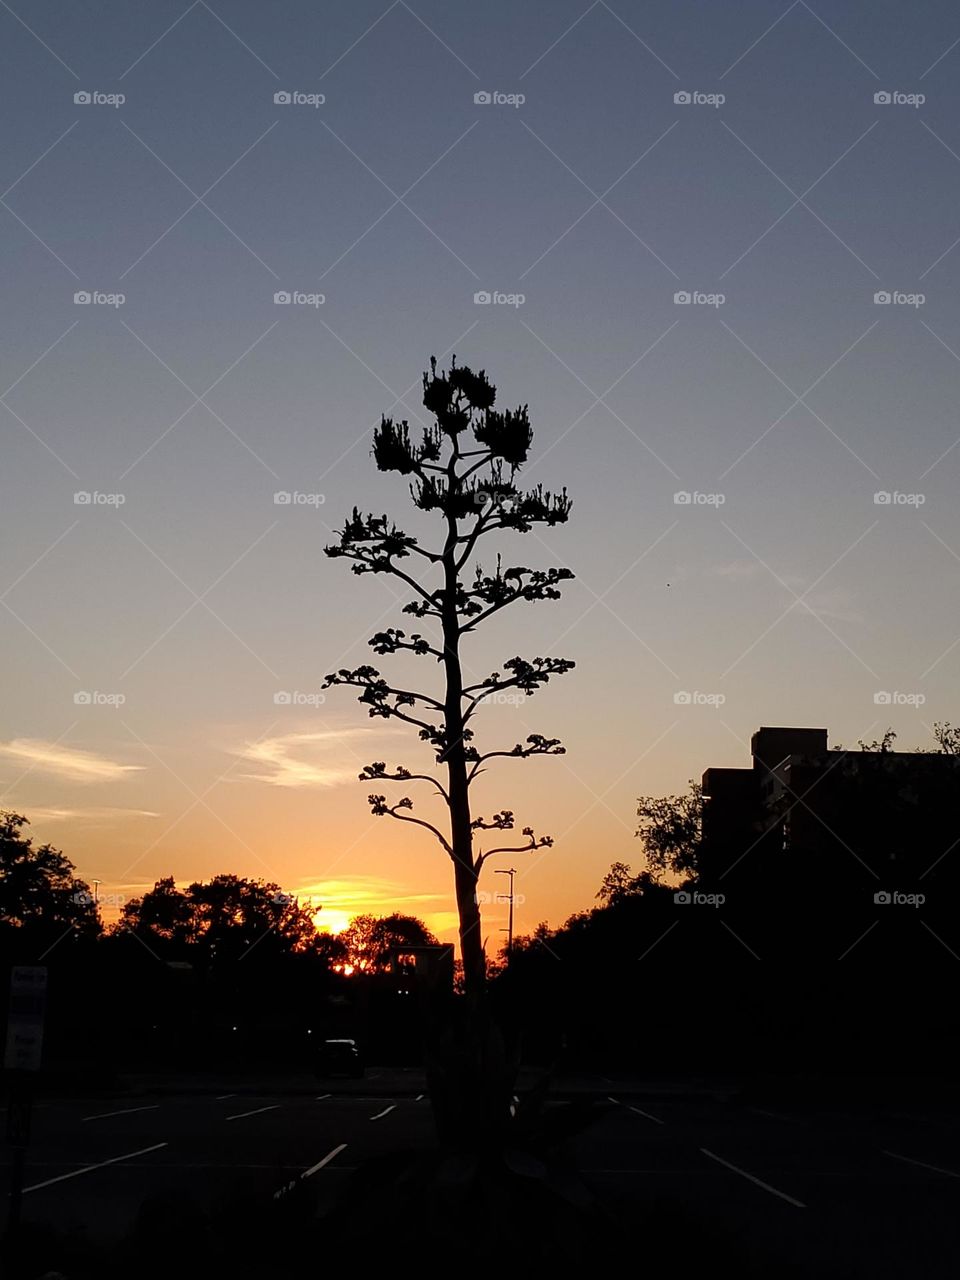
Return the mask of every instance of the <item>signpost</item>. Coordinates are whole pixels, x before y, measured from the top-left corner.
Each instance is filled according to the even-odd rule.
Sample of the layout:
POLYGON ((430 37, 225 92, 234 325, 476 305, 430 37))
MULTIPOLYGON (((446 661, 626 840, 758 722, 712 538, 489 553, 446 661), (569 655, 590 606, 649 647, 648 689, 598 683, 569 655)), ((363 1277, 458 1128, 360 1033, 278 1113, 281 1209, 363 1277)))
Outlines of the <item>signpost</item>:
POLYGON ((27 1148, 29 1139, 33 1094, 33 1081, 41 1066, 44 1018, 47 983, 47 968, 43 966, 16 966, 12 969, 4 1060, 4 1067, 11 1082, 6 1131, 6 1140, 13 1148, 10 1201, 7 1222, 8 1241, 12 1243, 19 1228, 27 1148))

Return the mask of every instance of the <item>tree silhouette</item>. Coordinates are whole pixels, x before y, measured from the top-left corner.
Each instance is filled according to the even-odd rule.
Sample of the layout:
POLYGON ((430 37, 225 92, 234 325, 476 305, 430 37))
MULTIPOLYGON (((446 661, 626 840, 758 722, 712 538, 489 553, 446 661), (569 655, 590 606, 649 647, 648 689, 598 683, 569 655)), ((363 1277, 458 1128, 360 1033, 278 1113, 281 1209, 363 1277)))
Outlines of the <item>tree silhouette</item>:
POLYGON ((659 797, 644 796, 638 799, 637 817, 641 820, 636 834, 643 842, 648 867, 655 881, 668 872, 689 879, 694 878, 698 869, 702 834, 703 796, 701 785, 691 780, 688 794, 659 797))
POLYGON ((370 915, 360 915, 352 918, 348 927, 339 937, 346 947, 349 961, 358 972, 382 972, 389 966, 393 949, 397 947, 435 945, 438 941, 422 921, 414 917, 396 913, 386 917, 377 917, 370 915))
POLYGON ((599 890, 595 896, 605 906, 615 905, 629 898, 649 893, 662 888, 656 876, 646 869, 634 875, 629 865, 622 862, 617 861, 612 863, 602 882, 599 890))
POLYGON ((392 802, 376 791, 369 798, 373 814, 415 824, 432 833, 453 864, 465 991, 471 1005, 480 1001, 485 985, 485 965, 477 897, 477 880, 485 860, 499 853, 520 853, 551 845, 551 838, 522 827, 522 842, 476 852, 475 834, 484 831, 506 832, 515 828, 513 811, 505 808, 488 819, 473 816, 469 789, 488 761, 497 757, 524 758, 563 752, 559 740, 534 733, 512 747, 481 751, 474 741, 473 720, 484 699, 512 689, 532 696, 555 675, 565 674, 575 664, 558 657, 508 658, 502 668, 476 683, 464 683, 461 642, 511 604, 558 599, 560 584, 574 575, 566 568, 503 567, 500 555, 489 572, 473 559, 482 538, 497 531, 528 533, 537 525, 556 525, 567 521, 571 505, 565 489, 559 494, 518 487, 517 476, 528 457, 533 436, 526 408, 495 410, 496 389, 483 372, 456 365, 455 356, 448 371, 438 374, 435 358, 423 379, 423 404, 436 421, 415 443, 407 422, 384 417, 374 434, 373 453, 378 469, 411 477, 410 492, 415 508, 441 517, 445 537, 439 550, 427 550, 384 515, 363 514, 356 507, 326 554, 351 560, 355 574, 390 573, 415 593, 402 612, 433 623, 433 638, 389 627, 368 641, 378 655, 408 653, 433 659, 443 667, 443 688, 432 694, 395 686, 369 665, 328 675, 325 685, 355 686, 372 717, 395 718, 415 728, 446 772, 446 780, 377 761, 365 767, 361 781, 430 782, 445 803, 449 817, 444 829, 415 815, 409 795, 392 802), (406 567, 413 556, 417 568, 406 567))
POLYGON ((296 898, 283 892, 277 884, 222 873, 205 882, 193 882, 184 890, 178 889, 172 877, 160 879, 149 892, 124 904, 116 932, 130 930, 148 942, 169 944, 175 952, 194 945, 210 959, 239 959, 256 947, 264 953, 287 954, 308 948, 314 941, 317 933, 311 911, 300 906, 296 898))
POLYGON ((165 877, 156 881, 153 889, 124 903, 116 930, 129 929, 135 932, 151 934, 157 938, 181 947, 194 940, 196 931, 193 906, 185 893, 177 888, 173 877, 165 877))
POLYGON ((100 933, 101 925, 95 898, 88 884, 76 876, 74 865, 64 853, 48 844, 37 847, 23 831, 30 822, 24 815, 0 809, 0 920, 19 930, 47 932, 72 927, 82 934, 94 935, 100 933))

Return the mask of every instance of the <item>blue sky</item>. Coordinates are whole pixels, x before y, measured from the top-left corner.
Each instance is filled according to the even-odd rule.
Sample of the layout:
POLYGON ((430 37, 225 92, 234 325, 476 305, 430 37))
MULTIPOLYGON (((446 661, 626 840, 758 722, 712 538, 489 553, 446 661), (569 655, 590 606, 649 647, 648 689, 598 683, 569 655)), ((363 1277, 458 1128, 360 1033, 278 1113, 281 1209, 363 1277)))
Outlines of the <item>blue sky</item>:
POLYGON ((387 583, 353 579, 321 550, 353 503, 405 517, 405 490, 372 469, 368 433, 383 411, 419 421, 419 375, 433 353, 487 368, 507 404, 527 403, 537 432, 529 479, 568 487, 576 503, 569 526, 508 548, 517 563, 567 564, 579 575, 561 601, 504 621, 469 656, 481 675, 517 651, 573 656, 578 670, 530 704, 489 710, 492 739, 541 731, 564 738, 570 754, 491 775, 485 797, 560 837, 552 854, 525 868, 521 928, 586 905, 612 859, 640 862, 632 817, 636 795, 679 790, 708 764, 744 764, 750 732, 761 723, 824 724, 845 746, 895 725, 905 746, 928 744, 933 719, 956 718, 960 339, 959 15, 946 3, 485 3, 52 3, 0 8, 2 202, 0 649, 6 677, 0 716, 0 788, 89 875, 125 894, 163 874, 260 873, 333 902, 410 901, 442 931, 452 924, 447 867, 429 846, 371 821, 355 773, 370 758, 416 759, 403 737, 376 733, 344 691, 316 697, 328 669, 367 660, 366 636, 395 617, 387 583), (323 95, 323 104, 274 102, 276 94, 323 95), (323 496, 278 506, 276 491, 323 496), (277 305, 276 292, 314 299, 277 305))

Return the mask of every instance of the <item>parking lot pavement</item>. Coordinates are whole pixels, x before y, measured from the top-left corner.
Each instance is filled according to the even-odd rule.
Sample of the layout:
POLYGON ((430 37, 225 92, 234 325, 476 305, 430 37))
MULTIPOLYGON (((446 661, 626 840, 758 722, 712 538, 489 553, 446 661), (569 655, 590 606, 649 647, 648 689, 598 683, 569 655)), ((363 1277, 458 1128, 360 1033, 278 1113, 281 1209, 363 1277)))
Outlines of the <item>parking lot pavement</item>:
MULTIPOLYGON (((118 1239, 129 1232, 145 1199, 172 1192, 189 1198, 202 1210, 212 1210, 234 1194, 268 1197, 292 1180, 306 1174, 334 1187, 347 1173, 379 1151, 427 1146, 433 1135, 431 1112, 426 1098, 343 1095, 320 1089, 311 1097, 233 1095, 172 1097, 131 1106, 129 1098, 77 1100, 46 1104, 35 1114, 25 1182, 24 1219, 84 1230, 93 1239, 118 1239)), ((4 1148, 0 1177, 9 1180, 10 1149, 4 1148)))
MULTIPOLYGON (((953 1115, 881 1107, 868 1114, 746 1104, 728 1096, 661 1090, 647 1094, 610 1083, 590 1101, 592 1121, 572 1142, 570 1156, 600 1198, 645 1236, 676 1233, 681 1251, 708 1241, 710 1254, 731 1259, 744 1275, 885 1280, 954 1277, 960 1242, 960 1123, 953 1115)), ((384 1152, 429 1148, 434 1138, 430 1104, 422 1094, 343 1093, 337 1084, 318 1084, 310 1095, 222 1093, 45 1101, 36 1109, 23 1206, 27 1220, 83 1229, 94 1239, 118 1239, 129 1232, 145 1199, 175 1192, 209 1212, 238 1196, 266 1199, 295 1179, 306 1177, 327 1204, 354 1169, 384 1152)), ((10 1148, 3 1148, 2 1165, 9 1166, 10 1148)))
POLYGON ((951 1119, 881 1112, 869 1115, 756 1108, 705 1099, 666 1100, 638 1109, 618 1100, 576 1144, 578 1165, 601 1197, 636 1221, 679 1225, 678 1230, 702 1237, 762 1275, 841 1277, 955 1277, 960 1247, 960 1133, 951 1119))

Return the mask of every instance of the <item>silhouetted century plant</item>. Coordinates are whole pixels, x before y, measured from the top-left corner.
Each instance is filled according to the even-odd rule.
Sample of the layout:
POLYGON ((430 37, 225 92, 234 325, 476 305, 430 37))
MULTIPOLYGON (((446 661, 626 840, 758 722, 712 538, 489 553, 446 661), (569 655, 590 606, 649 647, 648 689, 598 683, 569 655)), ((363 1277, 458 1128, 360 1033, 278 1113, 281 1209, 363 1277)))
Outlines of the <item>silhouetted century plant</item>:
POLYGON ((420 825, 434 836, 453 863, 465 988, 470 1005, 483 1000, 485 963, 477 895, 478 878, 485 862, 496 854, 528 852, 552 844, 552 838, 522 827, 523 841, 475 851, 477 832, 513 830, 514 812, 505 808, 488 819, 472 814, 470 788, 489 760, 563 753, 559 740, 534 733, 510 747, 482 751, 474 740, 473 720, 482 701, 511 689, 532 696, 555 675, 565 674, 575 663, 560 657, 509 658, 499 670, 474 683, 465 682, 461 653, 463 640, 511 604, 558 599, 560 584, 574 576, 568 568, 505 567, 499 555, 489 572, 475 559, 481 539, 495 532, 529 533, 535 526, 565 523, 572 506, 565 489, 554 495, 539 485, 526 491, 516 482, 534 439, 526 408, 495 410, 496 389, 483 372, 456 365, 455 356, 448 371, 438 372, 435 358, 423 379, 423 404, 436 421, 416 442, 407 422, 384 417, 374 435, 373 454, 379 469, 411 477, 410 494, 415 507, 438 515, 444 537, 438 550, 428 550, 384 515, 363 514, 356 507, 327 555, 352 560, 354 573, 389 573, 415 593, 402 612, 431 622, 433 636, 388 627, 368 641, 378 655, 394 655, 404 650, 442 665, 443 677, 434 694, 395 686, 370 664, 328 675, 325 686, 339 684, 357 687, 371 717, 396 718, 412 726, 433 749, 446 780, 377 762, 366 766, 360 780, 432 783, 448 808, 445 829, 415 815, 409 795, 392 801, 377 792, 368 797, 374 814, 420 825))

